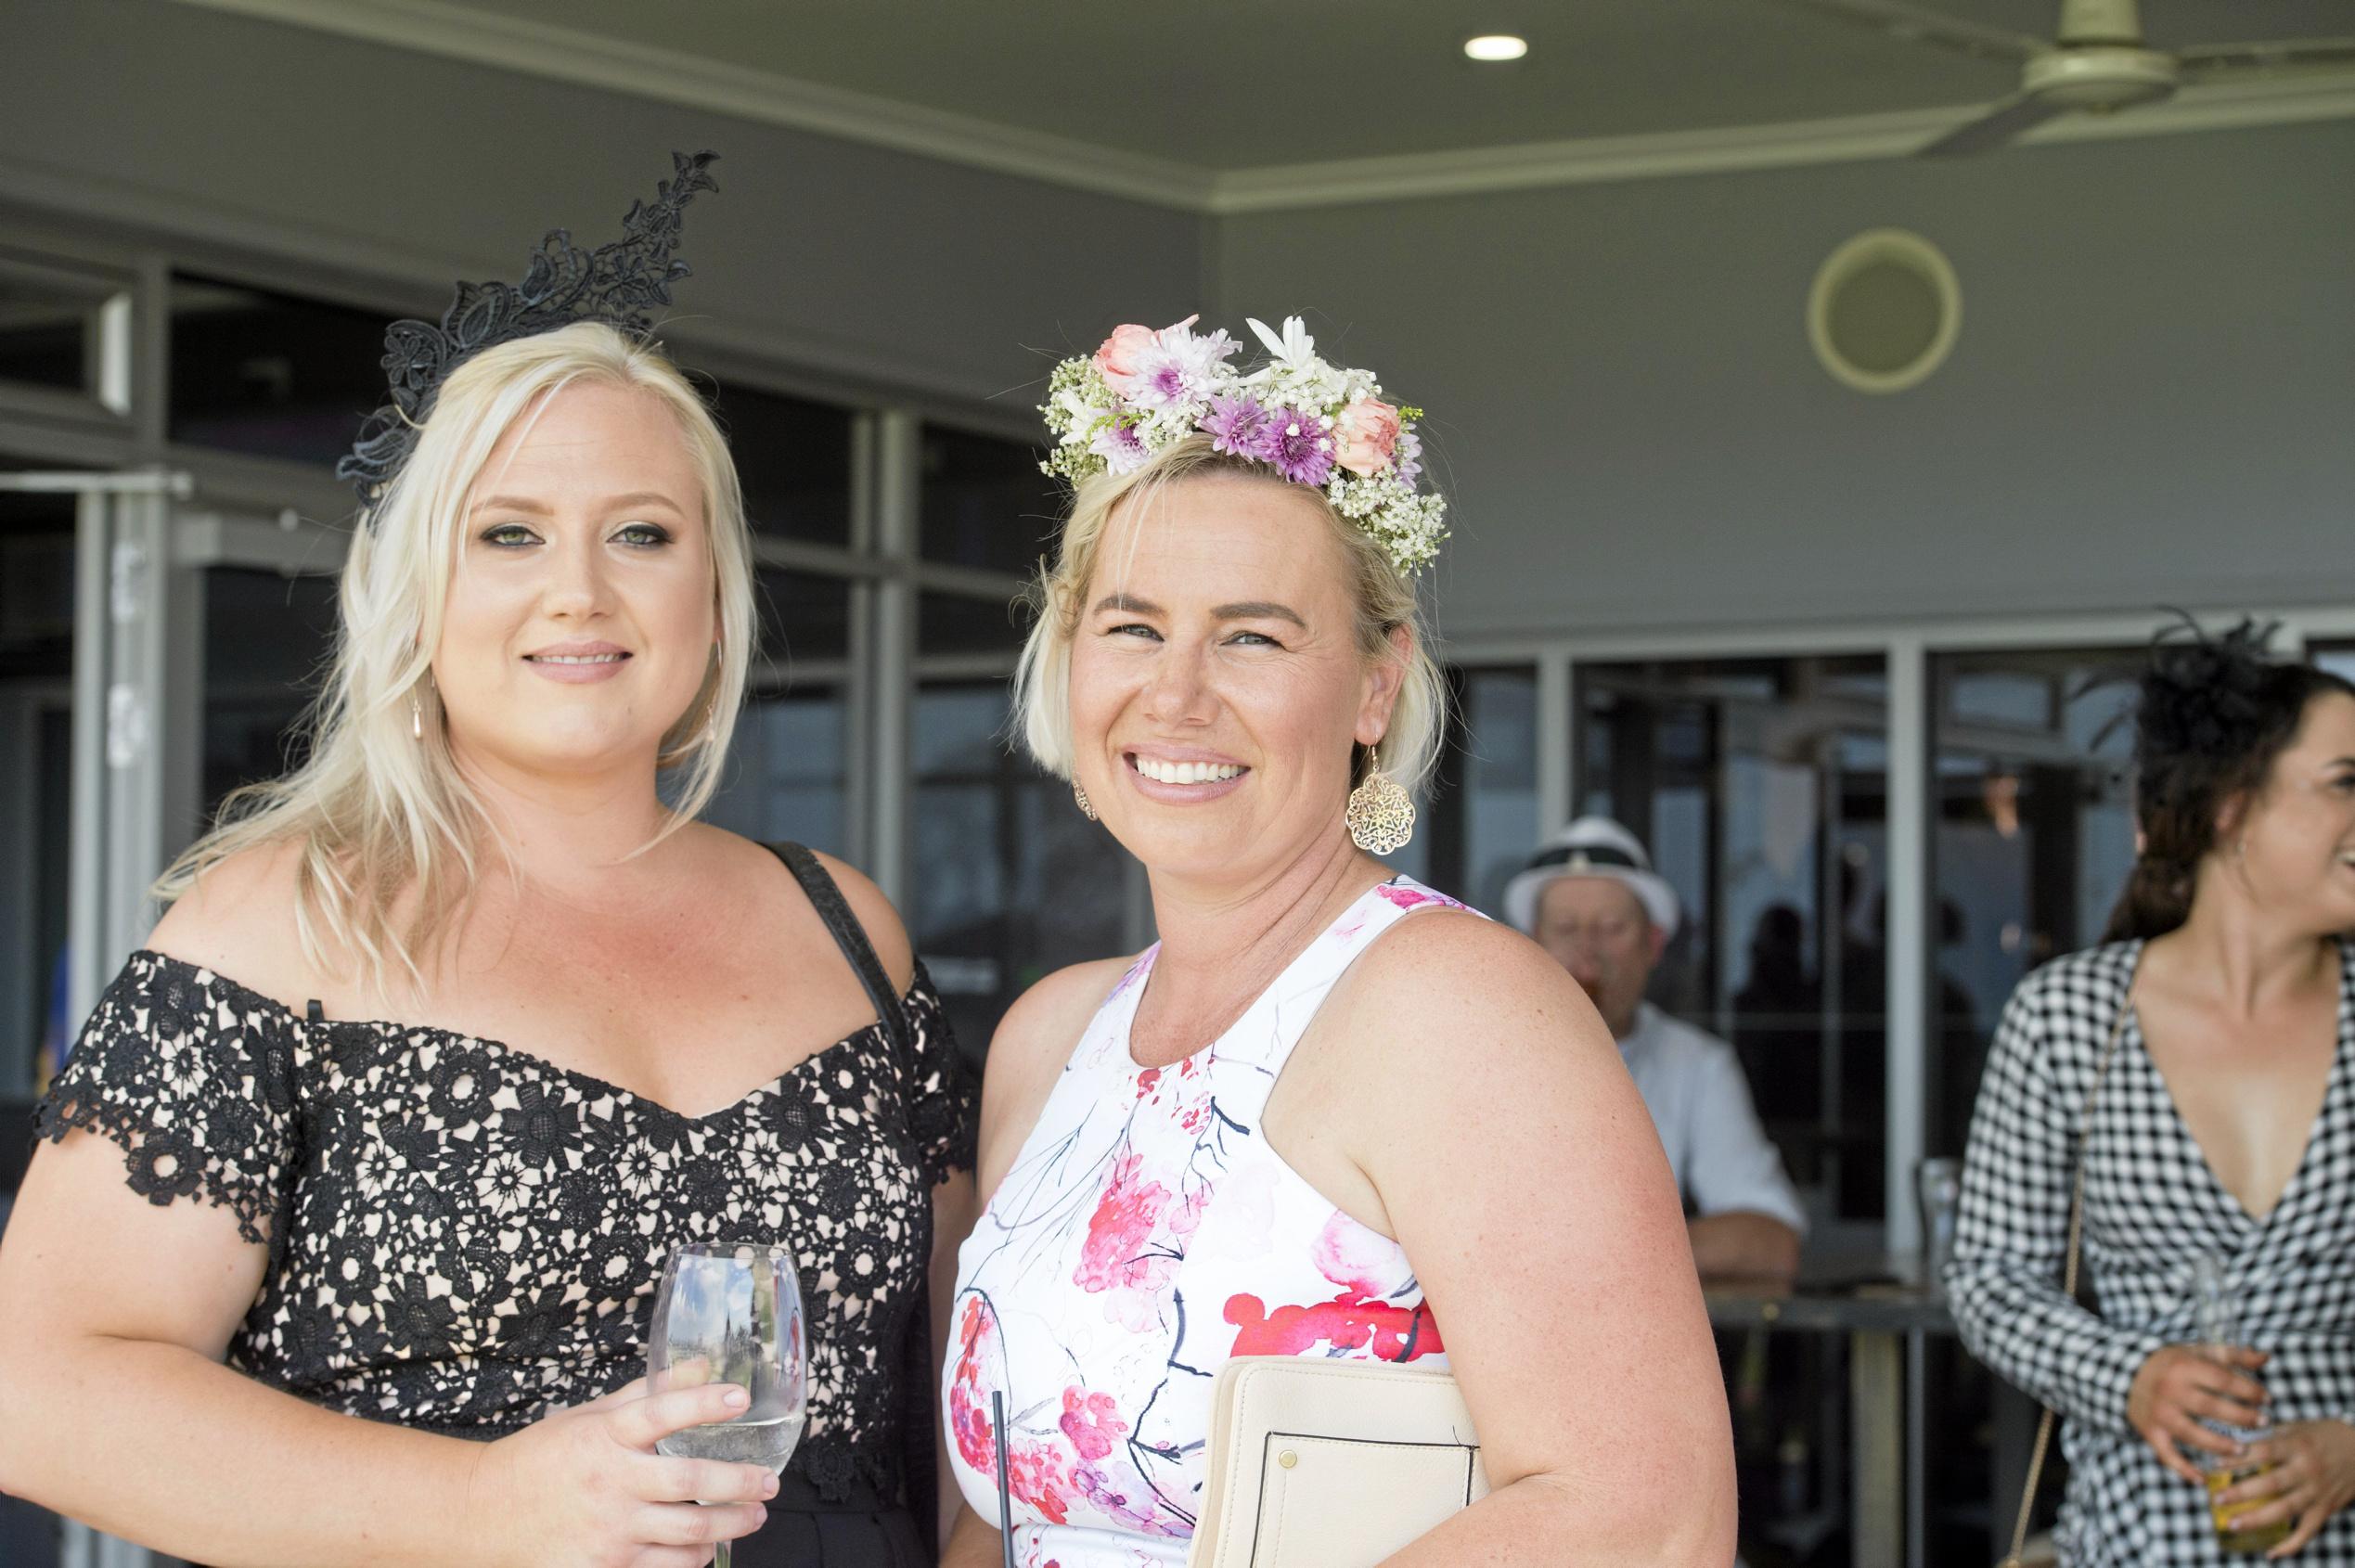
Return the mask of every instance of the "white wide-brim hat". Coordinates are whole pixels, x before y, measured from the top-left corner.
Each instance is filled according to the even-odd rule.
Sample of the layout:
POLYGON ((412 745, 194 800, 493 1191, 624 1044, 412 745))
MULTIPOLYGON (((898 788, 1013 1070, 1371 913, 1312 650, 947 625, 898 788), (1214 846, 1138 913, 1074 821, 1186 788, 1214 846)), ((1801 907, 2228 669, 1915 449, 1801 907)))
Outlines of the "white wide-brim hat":
POLYGON ((1618 881, 1634 891, 1653 924, 1667 937, 1673 937, 1680 923, 1680 904, 1672 886, 1654 870, 1641 842, 1620 823, 1602 816, 1584 816, 1572 822, 1542 844, 1525 868, 1507 884, 1502 898, 1509 921, 1525 933, 1535 933, 1539 899, 1546 885, 1564 877, 1590 877, 1618 881))

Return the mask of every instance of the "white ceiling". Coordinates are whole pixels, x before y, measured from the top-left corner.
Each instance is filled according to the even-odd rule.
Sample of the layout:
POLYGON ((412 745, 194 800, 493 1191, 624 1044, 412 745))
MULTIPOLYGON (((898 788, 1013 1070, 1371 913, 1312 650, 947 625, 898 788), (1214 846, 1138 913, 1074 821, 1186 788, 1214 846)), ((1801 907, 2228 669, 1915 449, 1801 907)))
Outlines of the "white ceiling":
MULTIPOLYGON (((2015 69, 1853 25, 1780 0, 188 0, 199 4, 745 112, 773 100, 778 119, 1016 171, 1218 209, 1218 186, 1275 188, 1304 166, 1409 160, 1457 168, 1501 149, 1736 140, 1762 128, 1854 122, 1892 131, 1888 150, 2012 92, 2015 69), (1463 37, 1500 30, 1527 37, 1529 58, 1510 67, 1477 66, 1461 57, 1463 37)), ((2355 0, 2143 0, 2144 29, 2154 46, 2355 33, 2355 0)), ((2056 0, 1930 0, 1954 17, 2040 37, 2055 27, 2056 0)), ((2355 112, 2355 78, 2338 76, 2335 113, 2355 112)), ((2144 115, 2197 109, 2198 92, 2144 115)))

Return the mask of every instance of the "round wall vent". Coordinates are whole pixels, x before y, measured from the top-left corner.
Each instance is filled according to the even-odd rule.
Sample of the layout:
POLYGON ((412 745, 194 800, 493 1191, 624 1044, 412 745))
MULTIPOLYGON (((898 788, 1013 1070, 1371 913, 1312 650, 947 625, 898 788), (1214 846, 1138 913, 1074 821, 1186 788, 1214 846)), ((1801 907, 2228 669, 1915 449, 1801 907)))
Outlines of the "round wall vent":
POLYGON ((1926 239, 1905 230, 1881 229, 1860 234, 1836 249, 1816 274, 1808 306, 1808 330, 1816 355, 1832 377, 1859 391, 1879 393, 1898 392, 1916 385, 1935 370, 1950 351, 1959 328, 1962 301, 1956 274, 1945 256, 1926 239))

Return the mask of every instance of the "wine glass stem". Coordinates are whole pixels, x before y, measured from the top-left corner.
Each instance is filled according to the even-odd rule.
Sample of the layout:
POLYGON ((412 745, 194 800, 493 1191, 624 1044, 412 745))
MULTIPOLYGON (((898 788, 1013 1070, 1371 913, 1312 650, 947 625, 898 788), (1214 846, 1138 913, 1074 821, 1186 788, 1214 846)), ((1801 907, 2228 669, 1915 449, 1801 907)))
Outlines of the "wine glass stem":
POLYGON ((732 1541, 723 1540, 717 1543, 714 1563, 714 1568, 731 1568, 731 1554, 732 1541))

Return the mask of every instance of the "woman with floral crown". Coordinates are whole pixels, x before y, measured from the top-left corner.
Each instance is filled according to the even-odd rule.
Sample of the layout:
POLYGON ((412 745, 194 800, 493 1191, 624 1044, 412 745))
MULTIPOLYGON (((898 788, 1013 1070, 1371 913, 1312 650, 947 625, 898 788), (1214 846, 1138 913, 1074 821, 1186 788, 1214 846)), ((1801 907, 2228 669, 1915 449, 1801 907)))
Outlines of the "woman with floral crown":
POLYGON ((725 758, 756 634, 750 539, 735 466, 709 408, 652 340, 645 307, 667 302, 681 207, 712 183, 700 154, 593 255, 552 234, 521 287, 464 286, 443 323, 398 322, 387 336, 393 403, 345 465, 364 501, 341 577, 340 637, 303 764, 234 803, 159 887, 172 907, 100 1000, 38 1121, 43 1137, 0 1249, 0 1488, 177 1556, 217 1565, 411 1563, 690 1568, 740 1536, 740 1568, 919 1568, 936 1508, 925 1282, 931 1237, 965 1227, 973 1105, 936 999, 889 904, 856 871, 795 846, 764 847, 697 821, 725 758), (733 1383, 651 1391, 641 1374, 665 1254, 688 1241, 790 1245, 808 1317, 808 1424, 786 1471, 657 1453, 671 1433, 745 1413, 733 1383))
POLYGON ((1027 746, 1146 868, 1161 941, 1140 956, 1072 967, 1039 983, 1007 1015, 990 1051, 978 1173, 988 1208, 961 1252, 943 1380, 953 1470, 967 1500, 945 1559, 951 1568, 1142 1568, 1184 1562, 1202 1504, 1213 1378, 1231 1356, 1276 1354, 1451 1369, 1476 1423, 1492 1493, 1389 1559, 1389 1565, 1725 1562, 1732 1552, 1732 1455, 1714 1350, 1663 1155, 1607 1033, 1576 986, 1530 942, 1382 865, 1412 829, 1409 796, 1439 745, 1446 693, 1411 585, 1445 537, 1442 503, 1423 487, 1416 420, 1363 371, 1328 365, 1297 318, 1255 329, 1268 357, 1245 374, 1227 333, 1196 334, 1191 318, 1159 332, 1130 325, 1055 372, 1045 413, 1057 441, 1047 468, 1075 485, 1020 670, 1027 746))

